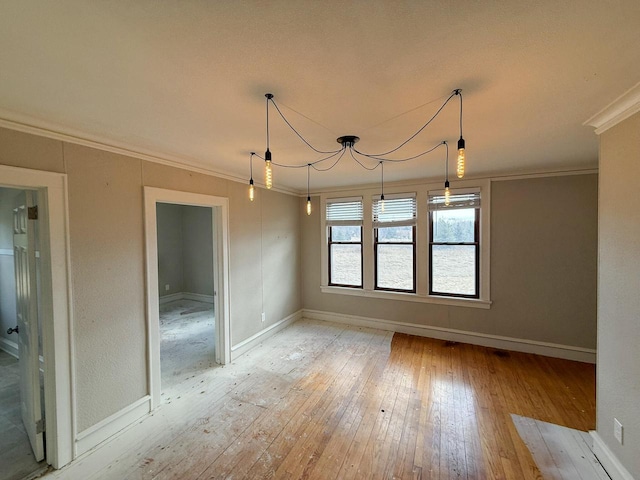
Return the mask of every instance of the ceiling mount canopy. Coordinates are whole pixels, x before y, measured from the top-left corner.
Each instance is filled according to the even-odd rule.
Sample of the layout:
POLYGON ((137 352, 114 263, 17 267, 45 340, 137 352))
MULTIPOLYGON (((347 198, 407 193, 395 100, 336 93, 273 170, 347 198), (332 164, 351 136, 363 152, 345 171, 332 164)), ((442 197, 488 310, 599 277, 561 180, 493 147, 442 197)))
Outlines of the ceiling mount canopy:
POLYGON ((460 102, 458 153, 456 172, 458 178, 463 178, 466 169, 465 141, 462 134, 462 89, 455 89, 429 119, 414 133, 394 148, 385 152, 373 153, 366 153, 355 148, 355 144, 361 139, 356 135, 342 135, 335 140, 342 146, 335 150, 320 150, 307 141, 283 114, 274 99, 274 95, 270 93, 265 93, 266 103, 266 149, 263 157, 252 151, 250 158, 250 169, 249 192, 250 200, 254 201, 254 183, 252 173, 252 164, 254 155, 265 161, 265 185, 267 189, 271 189, 273 185, 273 167, 292 168, 307 168, 307 214, 311 215, 310 184, 310 172, 311 168, 319 172, 325 172, 335 168, 346 153, 362 168, 371 171, 381 167, 381 207, 384 208, 384 163, 393 163, 406 162, 418 159, 434 151, 442 145, 446 146, 445 173, 445 192, 449 193, 448 166, 448 141, 442 141, 428 149, 417 154, 401 158, 393 158, 388 156, 397 152, 413 140, 434 121, 452 99, 458 95, 460 102), (303 143, 314 152, 325 156, 314 161, 302 164, 285 164, 274 162, 270 151, 269 108, 270 104, 274 107, 281 118, 303 143))

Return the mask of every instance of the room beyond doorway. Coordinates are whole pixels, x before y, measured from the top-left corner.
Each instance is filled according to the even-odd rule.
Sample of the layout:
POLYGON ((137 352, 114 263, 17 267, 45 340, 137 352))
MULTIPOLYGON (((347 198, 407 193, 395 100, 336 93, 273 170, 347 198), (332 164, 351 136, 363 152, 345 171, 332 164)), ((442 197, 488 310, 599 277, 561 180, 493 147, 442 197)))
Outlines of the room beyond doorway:
MULTIPOLYGON (((227 198, 149 187, 145 187, 145 220, 147 287, 147 302, 149 341, 149 389, 152 409, 161 404, 162 382, 161 347, 162 335, 160 323, 160 300, 162 295, 163 303, 175 300, 191 300, 212 303, 214 312, 213 323, 214 347, 213 354, 216 364, 225 364, 231 360, 229 304, 229 243, 228 222, 229 202, 227 198), (172 281, 166 281, 164 265, 168 260, 164 257, 163 236, 159 220, 163 215, 163 204, 170 204, 169 207, 178 208, 201 207, 211 216, 211 239, 205 241, 212 249, 209 257, 202 252, 206 247, 197 247, 194 255, 187 255, 213 272, 212 279, 213 288, 207 293, 194 293, 188 291, 192 287, 181 287, 188 290, 172 289, 172 281)), ((193 228, 188 228, 180 234, 190 238, 194 232, 193 228)), ((183 271, 188 268, 185 262, 182 267, 183 271)))

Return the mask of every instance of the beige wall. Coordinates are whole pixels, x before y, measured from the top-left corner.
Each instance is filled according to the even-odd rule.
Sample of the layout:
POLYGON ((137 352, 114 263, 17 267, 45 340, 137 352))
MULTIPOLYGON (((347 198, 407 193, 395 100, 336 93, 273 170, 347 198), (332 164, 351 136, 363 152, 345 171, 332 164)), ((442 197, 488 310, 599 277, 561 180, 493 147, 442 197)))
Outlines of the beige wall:
POLYGON ((246 186, 232 181, 85 147, 0 128, 0 164, 64 173, 68 175, 73 328, 77 428, 80 432, 133 403, 147 393, 146 331, 144 270, 143 185, 227 197, 230 202, 230 306, 232 346, 302 308, 299 284, 300 276, 298 198, 271 191, 260 191, 255 203, 248 202, 246 186), (287 262, 275 262, 288 250, 287 262), (260 317, 264 310, 267 322, 262 323, 260 317))
POLYGON ((491 182, 491 306, 489 310, 474 308, 357 297, 320 292, 320 252, 321 244, 319 199, 314 196, 313 215, 301 214, 303 265, 303 301, 305 308, 503 336, 588 348, 596 348, 596 266, 597 244, 597 175, 591 174, 491 182))
POLYGON ((640 479, 640 349, 638 345, 640 333, 640 193, 638 186, 640 175, 640 112, 600 135, 599 224, 598 354, 597 383, 597 433, 632 475, 640 479), (624 445, 620 445, 613 435, 613 418, 618 419, 624 426, 624 445))

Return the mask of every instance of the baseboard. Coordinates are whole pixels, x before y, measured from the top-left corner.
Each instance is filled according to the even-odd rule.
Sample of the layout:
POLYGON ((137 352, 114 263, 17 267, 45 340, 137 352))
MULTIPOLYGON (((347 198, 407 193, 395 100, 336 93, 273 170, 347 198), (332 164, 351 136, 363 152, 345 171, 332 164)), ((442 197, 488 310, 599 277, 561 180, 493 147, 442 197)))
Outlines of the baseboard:
POLYGON ((196 301, 213 304, 214 302, 214 297, 211 295, 206 295, 202 294, 192 293, 185 292, 184 294, 183 292, 183 299, 191 300, 196 301))
POLYGON ((620 462, 610 449, 606 445, 596 431, 589 431, 593 441, 592 449, 596 457, 612 480, 634 480, 633 476, 628 471, 620 462))
POLYGON ((138 420, 151 411, 151 397, 147 395, 116 413, 81 432, 76 435, 75 454, 76 458, 94 448, 114 435, 132 425, 138 420))
POLYGON ((176 293, 163 296, 159 297, 159 303, 160 305, 168 303, 173 301, 182 300, 184 294, 181 292, 177 293, 176 293))
POLYGON ((14 342, 3 337, 0 337, 0 350, 1 350, 18 359, 18 343, 14 342))
POLYGON ((182 300, 191 300, 214 304, 214 297, 211 295, 206 295, 194 293, 184 292, 180 292, 178 293, 170 294, 159 298, 159 303, 162 305, 173 301, 182 300))
POLYGON ((239 343, 231 347, 231 359, 232 361, 248 351, 255 346, 291 324, 299 320, 303 317, 303 310, 300 310, 273 324, 254 335, 239 343))
POLYGON ((386 320, 321 311, 304 309, 302 317, 318 320, 372 328, 444 340, 471 344, 494 348, 566 359, 589 363, 596 363, 596 351, 592 349, 521 339, 453 329, 386 320))

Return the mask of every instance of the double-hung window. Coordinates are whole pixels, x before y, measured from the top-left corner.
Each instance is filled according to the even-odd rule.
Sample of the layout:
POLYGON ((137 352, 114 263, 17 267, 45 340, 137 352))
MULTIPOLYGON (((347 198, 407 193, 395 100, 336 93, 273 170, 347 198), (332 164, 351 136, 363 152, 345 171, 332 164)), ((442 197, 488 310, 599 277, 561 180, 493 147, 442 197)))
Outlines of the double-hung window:
POLYGON ((476 298, 480 297, 480 191, 451 194, 449 204, 445 204, 445 198, 443 194, 429 195, 429 294, 442 296, 476 298))
POLYGON ((384 290, 416 293, 416 287, 416 198, 415 194, 389 195, 384 201, 378 197, 373 199, 372 209, 374 237, 374 289, 379 290, 384 290))
POLYGON ((362 238, 363 206, 362 197, 357 198, 339 199, 328 200, 326 204, 326 220, 328 244, 328 285, 335 286, 363 288, 363 253, 362 238))

